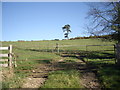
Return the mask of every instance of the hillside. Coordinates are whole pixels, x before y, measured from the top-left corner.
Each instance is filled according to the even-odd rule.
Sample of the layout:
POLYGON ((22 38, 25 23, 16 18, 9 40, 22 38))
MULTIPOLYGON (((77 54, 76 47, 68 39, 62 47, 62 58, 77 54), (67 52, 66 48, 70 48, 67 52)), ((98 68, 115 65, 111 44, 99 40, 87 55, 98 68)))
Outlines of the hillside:
MULTIPOLYGON (((13 52, 16 56, 17 67, 15 69, 14 67, 14 72, 15 76, 11 79, 7 79, 3 80, 3 85, 4 87, 15 88, 21 87, 23 82, 25 83, 27 77, 37 77, 39 75, 39 79, 36 80, 41 80, 40 78, 44 78, 43 81, 47 82, 46 83, 42 82, 43 83, 37 86, 44 88, 50 87, 49 88, 57 87, 56 88, 63 88, 67 87, 68 88, 76 87, 81 88, 85 87, 88 88, 98 87, 97 86, 104 88, 114 88, 113 85, 115 85, 119 88, 117 78, 119 78, 120 71, 119 73, 118 69, 120 68, 114 68, 115 63, 114 54, 114 46, 115 42, 105 41, 100 40, 96 39, 77 39, 75 40, 61 40, 57 41, 53 40, 41 41, 26 41, 2 42, 2 46, 7 46, 12 45, 13 47, 13 52), (60 74, 67 78, 64 81, 66 85, 64 86, 62 82, 62 77, 61 80, 61 85, 62 86, 58 87, 57 80, 59 81, 60 75, 59 77, 60 74), (101 86, 93 81, 98 79, 100 82, 101 86), (84 81, 83 77, 87 79, 91 77, 91 79, 87 81, 84 81), (71 73, 73 72, 76 73, 71 76, 68 74, 71 73), (111 74, 110 75, 109 77, 106 73, 107 73, 111 74), (82 81, 83 82, 79 83, 78 83, 81 79, 82 81), (92 83, 88 85, 87 85, 90 81, 92 83), (53 85, 53 83, 56 83, 56 86, 53 85), (40 72, 44 72, 45 74, 40 73, 40 72), (38 69, 42 71, 38 72, 38 69), (87 77, 87 74, 89 74, 89 77, 87 77), (78 82, 74 85, 74 84, 75 82, 78 82), (87 71, 91 70, 88 73, 87 71), (86 73, 83 74, 83 72, 86 72, 86 73), (54 81, 52 83, 51 79, 52 80, 54 81), (113 82, 114 83, 109 83, 109 82, 113 82), (73 76, 74 78, 70 78, 73 76), (78 79, 74 79, 75 77, 78 79), (84 70, 81 69, 84 68, 84 70), (114 72, 114 74, 111 73, 114 72), (94 82, 95 86, 93 84, 94 82)), ((4 71, 8 68, 3 68, 4 71)), ((3 53, 5 53, 4 50, 3 53)))

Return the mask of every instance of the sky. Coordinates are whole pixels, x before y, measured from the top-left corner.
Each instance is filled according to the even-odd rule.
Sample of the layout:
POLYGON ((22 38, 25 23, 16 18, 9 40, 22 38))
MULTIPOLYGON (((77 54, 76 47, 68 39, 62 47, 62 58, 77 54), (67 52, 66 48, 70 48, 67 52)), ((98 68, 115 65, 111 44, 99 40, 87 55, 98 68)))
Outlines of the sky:
POLYGON ((87 36, 90 34, 86 33, 85 25, 89 22, 89 20, 84 18, 86 17, 89 9, 88 3, 86 2, 2 2, 2 41, 8 41, 27 40, 45 40, 64 39, 64 34, 62 28, 64 25, 69 24, 71 27, 71 31, 73 31, 69 34, 69 38, 72 38, 80 36, 87 36))
POLYGON ((0 41, 2 38, 2 3, 0 1, 0 41))

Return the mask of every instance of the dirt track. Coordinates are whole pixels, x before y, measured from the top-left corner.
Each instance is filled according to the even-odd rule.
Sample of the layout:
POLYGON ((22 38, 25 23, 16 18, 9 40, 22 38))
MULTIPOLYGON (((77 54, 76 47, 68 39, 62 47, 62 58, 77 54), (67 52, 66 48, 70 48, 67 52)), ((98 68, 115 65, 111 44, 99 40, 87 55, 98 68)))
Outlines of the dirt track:
POLYGON ((45 82, 46 81, 49 74, 49 72, 54 71, 60 70, 73 69, 79 70, 82 75, 82 78, 80 78, 80 83, 86 88, 90 88, 88 89, 93 88, 100 88, 100 85, 97 78, 96 79, 95 73, 94 73, 89 69, 91 68, 87 66, 86 63, 81 60, 79 60, 79 61, 75 63, 71 62, 66 63, 62 63, 64 60, 64 58, 60 60, 57 61, 59 62, 53 62, 49 64, 41 64, 37 66, 36 67, 32 72, 32 74, 24 80, 25 82, 22 87, 23 88, 40 88, 45 82), (64 68, 60 66, 63 64, 65 64, 65 67, 64 68))

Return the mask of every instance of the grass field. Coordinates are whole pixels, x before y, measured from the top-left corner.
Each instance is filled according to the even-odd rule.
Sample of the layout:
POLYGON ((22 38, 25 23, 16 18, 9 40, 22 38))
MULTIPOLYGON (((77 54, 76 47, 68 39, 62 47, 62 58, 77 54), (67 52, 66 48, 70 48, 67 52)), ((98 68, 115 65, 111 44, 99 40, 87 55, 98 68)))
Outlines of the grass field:
MULTIPOLYGON (((47 63, 53 62, 62 59, 61 54, 63 53, 67 53, 68 56, 64 59, 69 60, 69 62, 75 62, 80 59, 84 60, 88 62, 88 65, 91 65, 97 68, 94 70, 93 71, 97 72, 97 75, 102 85, 102 87, 107 88, 120 88, 119 83, 120 80, 119 79, 120 73, 119 68, 115 66, 114 51, 113 52, 114 48, 113 46, 88 46, 86 49, 86 46, 81 46, 84 45, 111 45, 115 44, 115 42, 103 41, 96 39, 79 39, 77 40, 64 40, 56 41, 52 40, 40 41, 33 41, 13 42, 2 42, 2 46, 4 47, 6 46, 13 45, 13 52, 17 57, 17 63, 18 67, 15 68, 15 77, 9 80, 7 78, 3 83, 3 87, 14 88, 20 88, 22 82, 22 78, 24 78, 32 72, 24 72, 19 70, 31 70, 36 66, 45 61, 42 62, 38 61, 42 59, 49 60, 47 63), (56 43, 58 43, 59 49, 59 54, 57 53, 55 49, 56 47, 56 43), (75 56, 77 55, 78 57, 75 56)), ((73 70, 73 71, 57 71, 53 73, 50 73, 50 74, 49 78, 53 80, 53 82, 50 81, 49 79, 43 87, 44 88, 49 87, 64 88, 77 87, 79 88, 84 86, 82 86, 77 84, 73 85, 74 83, 79 81, 79 79, 78 72, 73 70), (65 82, 65 84, 61 83, 59 87, 54 86, 53 87, 51 83, 56 83, 59 81, 62 82, 65 82), (66 80, 62 80, 62 78, 59 78, 59 74, 57 73, 61 73, 62 76, 66 77, 66 80), (73 79, 68 75, 72 75, 72 74, 74 72, 73 77, 74 75, 75 79, 73 79), (73 87, 72 85, 68 83, 72 83, 73 87), (55 80, 53 78, 54 76, 55 80), (66 84, 67 82, 67 86, 66 84)), ((5 53, 4 50, 3 53, 5 53)))
POLYGON ((74 70, 67 70, 63 71, 58 71, 50 73, 49 78, 43 87, 44 88, 83 88, 82 84, 81 86, 80 84, 79 77, 80 75, 79 76, 80 73, 78 71, 74 70))

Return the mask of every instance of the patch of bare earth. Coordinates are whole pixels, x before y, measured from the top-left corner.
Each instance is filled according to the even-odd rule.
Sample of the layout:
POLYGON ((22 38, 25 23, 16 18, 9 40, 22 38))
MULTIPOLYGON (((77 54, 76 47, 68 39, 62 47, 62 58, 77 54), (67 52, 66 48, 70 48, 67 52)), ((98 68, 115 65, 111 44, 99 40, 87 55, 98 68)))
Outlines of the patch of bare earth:
MULTIPOLYGON (((74 69, 79 70, 81 75, 80 79, 80 83, 86 88, 90 89, 97 88, 95 89, 100 90, 101 86, 97 77, 95 73, 95 71, 94 73, 92 69, 96 68, 94 67, 92 67, 88 66, 84 60, 81 60, 80 56, 76 55, 76 58, 80 59, 77 63, 77 65, 76 63, 74 68, 73 66, 74 69)), ((65 53, 64 55, 61 56, 66 57, 65 53)))
POLYGON ((80 71, 81 75, 80 82, 84 87, 89 89, 91 88, 95 88, 100 89, 100 85, 98 80, 94 72, 92 72, 85 62, 81 61, 83 60, 78 60, 80 61, 73 63, 74 62, 61 63, 64 62, 64 58, 55 62, 53 62, 49 64, 41 64, 36 67, 36 69, 34 69, 31 75, 24 80, 25 82, 22 87, 23 88, 40 88, 45 82, 46 81, 49 74, 49 72, 54 71, 60 70, 71 69, 75 69, 80 71), (64 63, 66 67, 61 67, 61 65, 63 65, 64 63))
POLYGON ((97 78, 95 73, 91 71, 87 65, 83 67, 84 69, 85 70, 80 70, 80 71, 82 75, 80 81, 81 84, 86 88, 90 89, 91 87, 91 89, 94 88, 100 89, 100 87, 101 89, 100 84, 97 78))
POLYGON ((22 88, 38 88, 42 86, 46 80, 48 76, 50 69, 51 71, 50 64, 41 64, 39 65, 33 70, 31 75, 30 75, 26 78, 24 80, 24 85, 23 83, 22 88))
POLYGON ((81 80, 80 81, 82 85, 86 88, 90 88, 88 89, 93 88, 99 88, 100 90, 100 83, 99 85, 98 80, 93 72, 87 72, 83 74, 81 80))
POLYGON ((14 74, 12 70, 11 71, 6 69, 2 69, 0 72, 0 82, 7 80, 15 76, 14 75, 14 74))
POLYGON ((39 88, 42 84, 43 86, 44 81, 45 83, 45 78, 38 78, 28 77, 27 79, 26 77, 26 82, 23 84, 22 88, 39 88))

